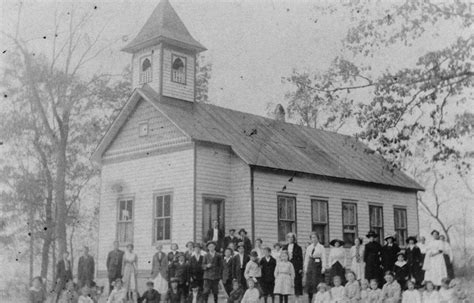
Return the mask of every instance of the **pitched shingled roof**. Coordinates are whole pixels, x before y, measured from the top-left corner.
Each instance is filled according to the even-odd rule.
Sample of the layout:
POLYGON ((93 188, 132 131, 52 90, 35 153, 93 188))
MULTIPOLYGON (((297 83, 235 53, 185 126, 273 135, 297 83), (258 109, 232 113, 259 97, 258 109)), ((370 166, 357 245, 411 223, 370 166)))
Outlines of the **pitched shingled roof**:
POLYGON ((206 50, 206 49, 203 45, 193 38, 179 17, 174 9, 170 4, 168 0, 162 0, 155 9, 140 31, 134 39, 126 46, 122 50, 126 52, 132 53, 145 47, 157 44, 160 42, 166 42, 186 49, 190 49, 199 52, 206 50))
POLYGON ((143 98, 149 101, 184 132, 194 140, 222 144, 231 147, 233 151, 249 165, 266 168, 278 169, 291 172, 298 172, 344 180, 352 180, 365 183, 382 185, 413 190, 423 190, 422 186, 402 172, 398 170, 391 169, 389 163, 381 156, 375 153, 362 143, 353 137, 284 122, 208 104, 187 102, 158 95, 153 89, 146 85, 136 90, 143 98))

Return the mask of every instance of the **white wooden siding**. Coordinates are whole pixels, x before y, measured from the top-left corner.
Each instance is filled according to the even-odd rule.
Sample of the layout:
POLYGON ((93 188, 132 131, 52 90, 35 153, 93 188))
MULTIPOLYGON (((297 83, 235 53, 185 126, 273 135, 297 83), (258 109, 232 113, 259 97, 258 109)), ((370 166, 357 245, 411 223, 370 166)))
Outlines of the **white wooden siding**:
MULTIPOLYGON (((193 221, 194 216, 193 207, 194 179, 193 171, 194 147, 190 144, 188 149, 160 155, 105 165, 102 168, 102 179, 100 209, 99 247, 98 262, 100 271, 106 270, 105 266, 107 254, 111 249, 116 236, 117 199, 121 195, 134 197, 134 244, 139 258, 138 269, 149 271, 151 266, 149 262, 156 251, 152 244, 153 230, 153 195, 157 192, 173 192, 172 207, 172 241, 177 243, 183 248, 187 240, 192 239, 193 221), (116 183, 123 183, 123 190, 120 194, 113 191, 112 186, 116 183)), ((164 249, 169 250, 169 243, 165 243, 164 249)))
POLYGON ((416 193, 411 193, 385 189, 372 188, 353 184, 345 184, 311 178, 294 177, 293 182, 289 182, 291 175, 274 174, 256 170, 254 175, 255 222, 256 236, 262 238, 265 243, 275 243, 278 239, 277 210, 277 195, 283 190, 283 186, 287 186, 284 192, 296 194, 297 233, 299 241, 304 247, 308 241, 311 230, 311 197, 323 197, 328 198, 329 216, 329 229, 330 239, 342 238, 342 200, 355 200, 357 204, 358 226, 358 235, 365 239, 365 235, 369 230, 369 214, 368 207, 369 203, 378 203, 383 205, 384 215, 384 233, 394 233, 393 209, 395 205, 406 207, 407 213, 408 235, 418 235, 418 224, 416 200, 416 193))
POLYGON ((141 50, 133 54, 132 59, 132 87, 135 88, 143 86, 139 81, 139 76, 141 68, 141 64, 140 59, 147 55, 151 55, 152 73, 152 81, 147 83, 151 87, 157 92, 161 91, 160 90, 160 82, 161 68, 160 64, 161 54, 161 48, 160 44, 155 46, 149 47, 141 50))
POLYGON ((144 150, 148 148, 161 147, 181 143, 188 140, 184 133, 180 130, 148 102, 144 100, 140 100, 134 110, 130 115, 128 120, 122 127, 104 154, 104 159, 121 154, 144 150), (148 135, 143 137, 139 137, 139 124, 142 122, 148 122, 148 135))
POLYGON ((163 51, 163 95, 179 99, 194 102, 194 83, 195 63, 194 56, 188 55, 177 51, 164 48, 163 51), (172 53, 186 58, 186 84, 174 83, 171 79, 172 53))
POLYGON ((237 233, 240 228, 244 228, 248 232, 248 236, 252 239, 251 220, 251 207, 250 184, 250 167, 240 158, 234 154, 232 154, 231 161, 231 201, 226 208, 228 213, 226 214, 229 219, 227 221, 227 229, 231 228, 235 228, 237 233))

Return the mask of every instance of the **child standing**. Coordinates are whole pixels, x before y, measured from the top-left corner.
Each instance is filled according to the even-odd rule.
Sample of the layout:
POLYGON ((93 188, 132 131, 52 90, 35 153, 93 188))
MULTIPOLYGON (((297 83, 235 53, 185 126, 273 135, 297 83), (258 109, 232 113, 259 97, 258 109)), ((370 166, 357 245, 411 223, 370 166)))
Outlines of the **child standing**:
POLYGON ((341 277, 337 276, 334 276, 333 279, 333 286, 330 291, 332 300, 333 303, 340 303, 345 301, 345 290, 344 286, 341 285, 342 281, 341 282, 341 277))
POLYGON ((313 303, 331 303, 331 295, 329 291, 328 292, 328 287, 326 283, 325 283, 322 282, 317 285, 317 292, 314 296, 313 299, 313 303))
POLYGON ((378 281, 375 279, 371 279, 370 282, 370 288, 368 292, 368 303, 377 303, 381 302, 382 298, 382 290, 378 288, 378 281))
POLYGON ((346 276, 347 282, 345 286, 345 299, 346 297, 348 303, 358 303, 360 299, 360 287, 359 283, 356 279, 356 278, 355 274, 351 271, 346 274, 346 276))
POLYGON ((161 297, 157 290, 154 289, 154 284, 151 280, 146 283, 147 289, 140 298, 139 301, 139 302, 148 303, 159 303, 161 298, 161 297))
POLYGON ((394 279, 394 275, 392 272, 388 271, 385 274, 385 279, 386 283, 384 285, 382 289, 382 297, 385 303, 398 303, 400 299, 401 295, 401 288, 398 282, 394 279))
POLYGON ((262 277, 260 281, 261 284, 262 294, 264 298, 264 302, 266 303, 269 296, 271 297, 272 303, 274 302, 274 296, 273 292, 275 284, 275 278, 274 274, 276 266, 276 261, 271 255, 271 249, 267 246, 264 250, 264 255, 260 262, 262 277))
POLYGON ((433 282, 429 281, 425 281, 425 286, 426 288, 422 295, 423 302, 429 303, 427 302, 434 303, 439 303, 440 301, 439 293, 436 291, 434 286, 433 282))
POLYGON ((402 301, 402 303, 421 303, 421 296, 419 291, 415 289, 415 282, 411 280, 407 281, 407 290, 403 292, 402 301))
POLYGON ((34 278, 32 282, 32 286, 29 291, 29 302, 32 303, 41 303, 45 302, 46 298, 46 293, 43 285, 42 278, 38 276, 34 278))
POLYGON ((450 289, 449 286, 449 281, 447 278, 443 278, 441 282, 441 286, 439 290, 440 303, 450 303, 452 302, 453 294, 453 289, 450 289))
POLYGON ((261 268, 259 264, 259 259, 258 254, 254 249, 250 254, 250 260, 246 265, 245 271, 244 272, 244 276, 246 280, 252 279, 256 285, 254 285, 257 289, 259 286, 259 281, 262 276, 262 273, 261 268))
POLYGON ((258 303, 259 301, 260 294, 259 290, 255 287, 255 283, 254 279, 250 278, 247 281, 247 285, 248 287, 241 301, 243 303, 258 303))
POLYGON ((397 255, 397 260, 394 265, 393 272, 394 270, 395 279, 403 289, 406 289, 406 283, 409 278, 409 266, 407 262, 405 260, 405 256, 403 252, 399 252, 397 255))
POLYGON ((293 265, 288 261, 289 257, 287 251, 282 251, 280 257, 280 262, 277 263, 274 274, 275 278, 275 283, 274 294, 278 294, 280 299, 279 302, 288 303, 288 299, 289 295, 294 295, 294 285, 295 273, 293 265))
POLYGON ((227 303, 240 303, 244 294, 244 292, 238 280, 236 279, 235 278, 232 282, 233 286, 233 289, 230 294, 228 299, 227 303))
POLYGON ((361 279, 361 285, 360 298, 360 303, 367 303, 369 302, 368 299, 369 283, 367 279, 363 279, 362 281, 361 279))

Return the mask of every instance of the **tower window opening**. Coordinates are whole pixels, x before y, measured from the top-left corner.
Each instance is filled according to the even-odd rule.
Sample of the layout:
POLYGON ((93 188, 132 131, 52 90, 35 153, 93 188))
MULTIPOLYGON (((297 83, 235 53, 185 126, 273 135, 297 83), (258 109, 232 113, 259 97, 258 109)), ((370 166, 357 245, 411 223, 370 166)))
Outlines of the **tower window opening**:
POLYGON ((140 82, 141 84, 151 82, 152 80, 152 67, 150 58, 147 57, 142 60, 140 71, 140 82))
POLYGON ((172 62, 172 81, 178 83, 182 84, 186 84, 186 71, 185 67, 186 60, 185 58, 173 55, 172 62))

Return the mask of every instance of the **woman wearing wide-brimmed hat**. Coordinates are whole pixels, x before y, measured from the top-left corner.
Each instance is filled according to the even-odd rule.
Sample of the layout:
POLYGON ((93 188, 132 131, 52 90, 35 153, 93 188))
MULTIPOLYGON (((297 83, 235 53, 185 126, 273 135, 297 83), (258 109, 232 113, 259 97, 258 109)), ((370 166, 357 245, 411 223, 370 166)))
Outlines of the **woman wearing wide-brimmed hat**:
POLYGON ((343 246, 345 241, 338 239, 333 239, 330 243, 331 248, 329 254, 330 278, 331 282, 335 276, 339 276, 343 285, 345 284, 345 263, 346 255, 345 250, 343 246))
POLYGON ((366 236, 369 242, 365 245, 364 256, 364 261, 366 265, 365 268, 365 278, 370 281, 372 279, 377 279, 380 286, 382 276, 381 261, 381 254, 382 248, 380 244, 374 240, 379 236, 373 231, 369 231, 366 236))
POLYGON ((411 236, 406 239, 407 245, 405 252, 406 260, 408 265, 409 275, 409 279, 414 279, 416 287, 420 287, 423 280, 422 265, 422 256, 420 248, 416 246, 417 242, 417 237, 411 236))
POLYGON ((400 249, 397 243, 396 244, 396 240, 395 236, 391 235, 387 235, 384 239, 386 243, 385 244, 382 248, 382 264, 383 270, 384 272, 389 271, 393 271, 393 269, 394 265, 397 260, 397 255, 400 251, 400 249))

